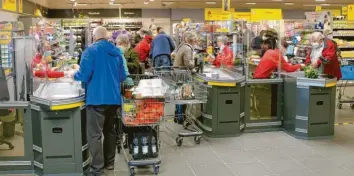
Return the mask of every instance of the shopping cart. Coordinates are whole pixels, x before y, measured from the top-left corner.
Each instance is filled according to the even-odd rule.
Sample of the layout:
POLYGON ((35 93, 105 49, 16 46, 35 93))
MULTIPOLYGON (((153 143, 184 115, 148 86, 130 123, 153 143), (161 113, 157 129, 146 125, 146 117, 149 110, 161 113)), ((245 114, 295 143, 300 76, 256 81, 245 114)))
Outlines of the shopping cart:
POLYGON ((346 59, 345 59, 341 61, 342 63, 341 69, 342 75, 342 77, 339 83, 338 84, 338 90, 337 88, 338 94, 338 100, 337 107, 338 109, 342 109, 342 105, 345 104, 350 104, 350 106, 353 110, 354 108, 354 97, 347 96, 345 93, 346 88, 350 85, 353 80, 354 82, 354 65, 353 61, 346 61, 346 59))
MULTIPOLYGON (((159 152, 160 150, 160 141, 159 128, 161 120, 164 114, 164 104, 165 104, 163 96, 141 96, 141 94, 134 94, 137 90, 142 82, 147 82, 147 80, 159 80, 152 76, 144 75, 130 75, 131 81, 127 81, 122 84, 122 88, 124 96, 123 104, 121 114, 119 115, 121 123, 119 123, 118 131, 118 143, 120 147, 117 152, 123 151, 125 157, 127 161, 131 176, 135 175, 135 168, 143 166, 153 166, 154 170, 154 174, 158 175, 161 161, 159 152), (127 146, 123 146, 126 141, 127 146)), ((157 89, 161 89, 161 85, 155 88, 157 89)), ((153 90, 156 94, 156 90, 153 90)))
MULTIPOLYGON (((172 128, 165 125, 166 131, 172 133, 177 136, 176 141, 177 146, 181 146, 183 142, 183 137, 194 137, 195 144, 200 144, 201 140, 201 137, 203 133, 201 129, 195 124, 196 119, 199 116, 188 110, 192 109, 196 109, 195 106, 202 104, 207 102, 208 95, 207 87, 204 83, 198 80, 192 76, 192 72, 190 70, 183 67, 160 67, 153 69, 154 75, 162 79, 169 87, 165 99, 166 104, 172 104, 176 105, 176 114, 172 117, 174 122, 181 124, 183 124, 184 130, 178 132, 172 128)), ((165 122, 169 122, 171 117, 169 116, 165 116, 164 119, 165 122)))

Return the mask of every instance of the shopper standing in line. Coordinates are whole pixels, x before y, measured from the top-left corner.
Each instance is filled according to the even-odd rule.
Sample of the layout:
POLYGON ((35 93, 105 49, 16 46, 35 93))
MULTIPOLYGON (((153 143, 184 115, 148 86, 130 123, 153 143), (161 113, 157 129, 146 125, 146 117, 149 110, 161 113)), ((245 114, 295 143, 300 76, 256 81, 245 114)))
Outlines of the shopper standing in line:
POLYGON ((138 54, 131 46, 129 37, 126 35, 119 35, 117 38, 117 47, 121 49, 127 62, 128 69, 130 74, 138 74, 139 72, 139 56, 138 54))
POLYGON ((99 26, 93 32, 93 37, 95 42, 84 51, 80 65, 80 67, 74 75, 74 80, 81 81, 86 84, 86 97, 87 129, 87 137, 90 154, 92 158, 90 176, 101 176, 105 168, 113 171, 114 167, 116 144, 116 134, 114 130, 114 126, 117 116, 117 112, 120 108, 122 103, 121 100, 120 83, 124 81, 127 76, 124 69, 122 52, 107 40, 107 32, 106 28, 99 26), (102 144, 102 140, 104 136, 103 147, 102 144))
POLYGON ((171 54, 175 49, 175 44, 171 38, 171 37, 166 34, 163 30, 162 27, 158 27, 157 30, 158 34, 152 42, 152 44, 150 54, 150 58, 152 59, 153 67, 170 67, 172 64, 171 58, 171 54))
POLYGON ((173 66, 176 67, 184 67, 188 69, 193 69, 195 65, 194 60, 194 50, 193 46, 195 45, 196 41, 196 35, 190 32, 185 32, 185 34, 183 36, 183 43, 176 49, 176 53, 173 66))
POLYGON ((139 54, 139 58, 140 62, 145 64, 145 68, 148 68, 149 66, 148 62, 149 54, 151 49, 152 35, 150 32, 144 30, 140 32, 143 34, 143 40, 139 42, 135 48, 136 52, 139 54))

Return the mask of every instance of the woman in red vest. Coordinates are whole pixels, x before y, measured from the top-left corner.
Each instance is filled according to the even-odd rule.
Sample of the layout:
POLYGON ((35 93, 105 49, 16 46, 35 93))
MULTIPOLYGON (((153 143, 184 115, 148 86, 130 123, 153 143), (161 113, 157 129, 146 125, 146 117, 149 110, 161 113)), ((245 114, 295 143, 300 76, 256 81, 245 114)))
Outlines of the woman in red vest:
POLYGON ((232 67, 233 65, 233 51, 227 46, 228 40, 229 39, 225 36, 219 36, 217 39, 217 45, 219 48, 220 49, 215 59, 214 57, 209 58, 209 61, 213 63, 212 64, 219 68, 219 67, 223 66, 224 67, 232 67))

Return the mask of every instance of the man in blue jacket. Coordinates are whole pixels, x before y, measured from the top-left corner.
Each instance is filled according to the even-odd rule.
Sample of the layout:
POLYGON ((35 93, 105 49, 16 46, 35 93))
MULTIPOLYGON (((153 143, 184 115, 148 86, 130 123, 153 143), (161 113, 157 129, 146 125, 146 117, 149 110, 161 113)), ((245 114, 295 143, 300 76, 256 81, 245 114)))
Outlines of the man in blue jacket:
POLYGON ((107 30, 103 27, 97 27, 93 32, 94 43, 83 52, 79 70, 74 75, 74 79, 85 83, 87 91, 86 90, 87 135, 89 149, 92 159, 90 175, 95 176, 100 176, 105 168, 109 170, 114 170, 114 164, 116 144, 116 135, 114 129, 115 120, 117 117, 117 111, 120 109, 121 105, 120 83, 124 81, 127 76, 123 64, 122 52, 107 40, 107 30), (104 136, 103 147, 102 146, 102 131, 104 136))
POLYGON ((154 39, 151 44, 150 57, 152 59, 153 67, 168 67, 172 66, 171 55, 171 53, 175 50, 175 46, 174 42, 171 38, 171 37, 166 34, 161 27, 158 27, 157 30, 158 34, 154 39))

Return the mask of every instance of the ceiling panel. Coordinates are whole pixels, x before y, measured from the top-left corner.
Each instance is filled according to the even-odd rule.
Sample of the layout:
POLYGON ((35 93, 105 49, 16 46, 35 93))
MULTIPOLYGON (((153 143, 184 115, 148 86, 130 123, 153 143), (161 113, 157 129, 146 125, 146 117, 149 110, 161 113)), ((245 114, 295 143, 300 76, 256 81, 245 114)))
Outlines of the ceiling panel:
MULTIPOLYGON (((339 8, 344 5, 348 4, 353 3, 353 0, 327 0, 324 2, 317 2, 314 0, 284 0, 281 2, 275 2, 271 0, 231 0, 231 7, 236 9, 253 8, 272 8, 295 9, 313 9, 317 5, 326 4, 324 5, 330 4, 330 6, 326 6, 323 8, 339 8), (290 3, 288 2, 295 3, 292 5, 285 5, 285 2, 290 3), (254 4, 246 4, 248 3, 256 3, 254 4)), ((155 0, 151 1, 147 4, 145 4, 146 0, 115 0, 114 3, 118 3, 122 4, 121 8, 145 8, 149 9, 162 8, 200 8, 217 7, 221 7, 221 0, 214 1, 212 0, 155 0), (206 4, 206 2, 215 2, 215 4, 206 4)), ((73 2, 66 0, 30 0, 32 1, 50 8, 62 9, 75 8, 79 9, 96 8, 120 8, 116 5, 109 5, 110 0, 77 0, 78 4, 76 7, 73 7, 73 2), (81 4, 88 4, 86 5, 79 5, 81 4)))

